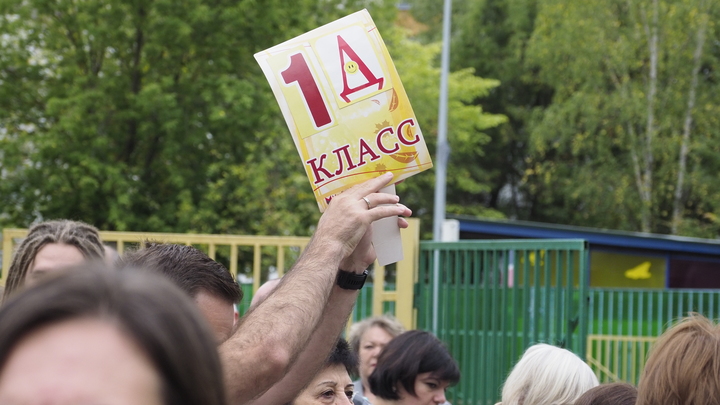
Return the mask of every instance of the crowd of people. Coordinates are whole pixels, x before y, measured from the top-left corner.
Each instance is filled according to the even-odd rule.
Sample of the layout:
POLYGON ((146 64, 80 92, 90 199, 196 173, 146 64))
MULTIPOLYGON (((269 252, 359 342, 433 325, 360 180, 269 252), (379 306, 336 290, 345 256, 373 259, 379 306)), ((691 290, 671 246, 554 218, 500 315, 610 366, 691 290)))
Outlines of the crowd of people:
MULTIPOLYGON (((394 196, 377 192, 393 178, 385 174, 336 196, 321 218, 314 236, 292 269, 281 279, 262 285, 247 313, 240 317, 234 307, 244 293, 225 267, 192 246, 150 242, 121 256, 103 244, 95 227, 71 220, 48 221, 33 226, 13 254, 0 309, 0 405, 88 405, 92 404, 141 405, 289 404, 294 405, 447 405, 446 389, 460 381, 460 368, 444 344, 429 332, 405 329, 393 316, 382 315, 353 324, 346 342, 341 335, 374 256, 370 223, 381 218, 397 217, 399 227, 406 227, 409 210, 394 196)), ((699 315, 692 315, 666 331, 651 350, 638 387, 620 383, 600 385, 592 369, 571 351, 546 344, 531 345, 515 365, 500 390, 502 405, 631 405, 700 405, 720 403, 720 326, 699 315)))

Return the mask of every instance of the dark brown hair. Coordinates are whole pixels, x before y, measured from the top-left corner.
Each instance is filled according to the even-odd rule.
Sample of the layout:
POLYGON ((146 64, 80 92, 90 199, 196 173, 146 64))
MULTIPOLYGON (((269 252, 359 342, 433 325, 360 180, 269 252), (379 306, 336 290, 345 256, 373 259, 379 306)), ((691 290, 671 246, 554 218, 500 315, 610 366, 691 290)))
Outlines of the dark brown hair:
POLYGON ((86 259, 104 259, 104 248, 96 228, 83 222, 67 220, 54 220, 40 223, 31 227, 26 238, 18 245, 7 273, 7 281, 4 293, 3 301, 10 296, 25 283, 25 279, 28 271, 34 261, 37 254, 45 245, 52 243, 66 244, 76 247, 86 259))
POLYGON ((442 342, 429 332, 414 330, 403 333, 389 342, 379 355, 376 368, 369 377, 368 382, 370 390, 374 395, 387 400, 400 400, 397 388, 401 385, 410 395, 416 396, 414 387, 416 378, 419 374, 431 372, 434 378, 454 384, 460 380, 460 373, 458 365, 442 342))
POLYGON ((720 327, 701 315, 692 314, 667 330, 660 336, 651 349, 638 386, 638 405, 701 405, 720 404, 720 327))
POLYGON ((243 294, 238 284, 228 270, 221 264, 215 261, 199 250, 191 246, 152 242, 146 241, 141 249, 126 253, 121 260, 120 267, 138 267, 165 275, 183 290, 193 297, 202 290, 231 303, 238 303, 242 298, 243 294))
POLYGON ((114 322, 140 346, 154 365, 163 383, 164 404, 169 405, 225 405, 225 397, 220 362, 212 335, 196 307, 189 297, 169 281, 159 276, 142 272, 127 270, 121 273, 107 268, 102 262, 91 263, 71 271, 51 275, 40 283, 12 297, 0 310, 0 371, 14 348, 26 335, 49 324, 82 317, 91 317, 114 322))
POLYGON ((355 353, 351 350, 347 341, 343 338, 339 338, 336 343, 325 364, 325 367, 336 365, 343 365, 348 373, 351 375, 357 372, 358 359, 355 353))
POLYGON ((635 405, 638 394, 637 388, 630 384, 626 383, 609 383, 595 387, 585 392, 575 403, 575 405, 635 405))

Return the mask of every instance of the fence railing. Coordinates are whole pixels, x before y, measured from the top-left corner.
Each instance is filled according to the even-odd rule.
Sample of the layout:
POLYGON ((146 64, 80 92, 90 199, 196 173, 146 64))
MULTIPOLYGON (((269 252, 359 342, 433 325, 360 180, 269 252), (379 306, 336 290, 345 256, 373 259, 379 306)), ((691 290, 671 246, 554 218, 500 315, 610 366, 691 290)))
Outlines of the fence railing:
POLYGON ((418 328, 433 330, 446 343, 460 366, 463 377, 458 385, 448 391, 449 400, 454 404, 492 405, 499 400, 502 383, 513 365, 528 346, 535 343, 543 342, 564 346, 584 358, 587 326, 587 244, 581 240, 522 240, 518 241, 467 241, 452 243, 421 242, 419 282, 416 291, 416 305, 418 309, 418 328), (434 276, 437 263, 439 277, 434 276))
POLYGON ((720 316, 720 295, 718 290, 680 289, 630 289, 590 288, 589 334, 602 335, 641 336, 658 336, 674 321, 686 316, 691 312, 697 312, 711 319, 715 319, 720 316))
POLYGON ((716 290, 707 290, 671 289, 667 290, 591 288, 589 298, 588 340, 586 358, 601 382, 623 381, 636 384, 644 367, 648 352, 655 339, 675 321, 686 316, 692 311, 715 320, 720 314, 720 293, 716 290))
MULTIPOLYGON (((241 311, 246 308, 252 296, 262 283, 267 280, 270 273, 277 273, 280 277, 293 265, 309 241, 309 237, 258 236, 131 232, 101 231, 100 236, 104 243, 115 247, 120 255, 127 249, 134 249, 144 240, 191 245, 205 252, 210 257, 224 264, 235 277, 241 281, 252 279, 251 284, 245 284, 246 297, 239 305, 241 311)), ((353 320, 361 319, 367 316, 391 312, 408 328, 413 328, 415 324, 413 301, 413 286, 417 276, 417 263, 419 239, 419 219, 410 218, 408 228, 402 230, 404 259, 395 265, 394 280, 386 280, 386 269, 382 266, 374 265, 372 275, 373 281, 361 294, 353 320), (366 310, 370 303, 371 313, 366 310)), ((4 286, 13 251, 17 243, 27 235, 27 229, 15 229, 5 228, 3 232, 2 273, 0 285, 4 286)))
POLYGON ((588 335, 586 360, 595 373, 601 383, 617 382, 622 381, 637 385, 641 373, 645 365, 649 349, 656 339, 655 337, 605 335, 588 335))
MULTIPOLYGON (((652 342, 674 321, 695 311, 712 319, 720 318, 720 295, 717 290, 668 290, 587 288, 587 245, 582 241, 533 240, 513 241, 480 241, 449 243, 419 242, 419 220, 410 219, 410 228, 403 230, 404 260, 389 269, 375 266, 373 280, 361 292, 351 321, 387 312, 394 313, 406 327, 433 330, 433 311, 437 310, 437 335, 446 342, 461 366, 464 379, 448 393, 454 404, 492 404, 498 399, 500 387, 511 366, 531 343, 544 342, 563 346, 586 358, 601 382, 622 381, 637 383, 652 342), (434 266, 437 258, 440 278, 435 279, 434 266)), ((147 239, 195 246, 222 263, 234 274, 252 278, 252 283, 244 285, 245 297, 239 305, 242 314, 254 293, 271 271, 281 275, 290 268, 310 238, 288 237, 181 234, 129 232, 101 232, 101 237, 121 253, 147 239)), ((3 267, 0 285, 4 283, 14 245, 28 233, 23 229, 4 229, 3 234, 3 267)))

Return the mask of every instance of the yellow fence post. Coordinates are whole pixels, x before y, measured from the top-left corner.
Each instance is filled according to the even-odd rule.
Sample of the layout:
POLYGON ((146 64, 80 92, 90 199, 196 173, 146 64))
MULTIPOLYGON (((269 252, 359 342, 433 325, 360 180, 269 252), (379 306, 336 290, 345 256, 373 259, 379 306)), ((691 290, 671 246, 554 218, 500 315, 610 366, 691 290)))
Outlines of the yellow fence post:
MULTIPOLYGON (((140 232, 104 231, 100 231, 99 235, 103 242, 113 242, 117 244, 118 253, 122 255, 126 249, 126 243, 137 244, 147 240, 169 243, 192 245, 207 245, 207 251, 209 256, 215 260, 218 245, 230 247, 230 261, 229 270, 236 278, 238 270, 238 247, 250 247, 254 248, 252 269, 254 275, 261 273, 261 250, 263 246, 276 246, 280 249, 291 248, 297 248, 300 252, 309 244, 310 237, 290 237, 243 235, 222 235, 140 232)), ((0 286, 4 286, 14 247, 14 240, 23 238, 28 234, 28 229, 4 228, 3 233, 3 241, 2 245, 3 255, 3 270, 0 279, 0 286)), ((278 262, 284 267, 288 261, 283 252, 278 262)), ((253 277, 259 282, 258 276, 253 277)))
POLYGON ((385 283, 385 266, 379 266, 377 260, 374 264, 373 281, 372 313, 373 316, 383 315, 383 310, 386 292, 384 287, 385 283))
POLYGON ((385 301, 395 301, 395 315, 402 324, 408 329, 413 329, 417 326, 414 305, 414 287, 417 277, 419 246, 419 234, 420 220, 416 218, 408 218, 409 227, 401 231, 404 258, 396 264, 396 291, 385 291, 384 287, 385 275, 385 269, 376 265, 374 274, 373 289, 373 305, 372 314, 375 316, 383 314, 383 305, 385 301))
POLYGON ((596 335, 587 335, 587 350, 586 357, 588 365, 593 369, 600 383, 625 382, 635 385, 638 383, 641 371, 645 365, 647 354, 652 344, 656 341, 657 337, 651 336, 596 335))
POLYGON ((0 277, 0 286, 4 287, 6 282, 8 272, 11 262, 12 255, 13 251, 13 242, 12 237, 8 229, 3 229, 3 249, 2 272, 2 277, 0 277))
MULTIPOLYGON (((262 246, 276 246, 278 250, 276 261, 280 275, 285 273, 287 264, 284 249, 288 247, 297 247, 301 252, 310 240, 306 237, 287 237, 187 234, 135 232, 100 231, 100 236, 103 241, 117 243, 117 250, 121 255, 126 249, 126 243, 139 243, 145 240, 153 240, 168 243, 207 245, 209 256, 215 258, 217 245, 230 246, 229 271, 237 277, 239 256, 238 251, 239 246, 253 248, 253 290, 256 291, 260 284, 262 246)), ((379 315, 383 313, 384 303, 388 301, 395 301, 395 315, 406 328, 411 329, 416 327, 416 312, 413 307, 414 293, 414 286, 417 280, 419 245, 419 219, 409 218, 409 228, 402 230, 403 248, 404 259, 396 264, 397 275, 396 282, 396 291, 384 291, 385 269, 376 265, 374 275, 374 291, 372 299, 372 315, 379 315)), ((3 229, 3 265, 0 285, 5 286, 7 271, 10 265, 15 239, 26 237, 28 229, 3 229)))
POLYGON ((416 328, 416 311, 414 307, 414 288, 417 281, 418 273, 419 247, 419 236, 420 220, 415 218, 408 218, 409 228, 402 230, 403 242, 403 253, 404 259, 397 263, 396 288, 396 317, 408 330, 416 328))

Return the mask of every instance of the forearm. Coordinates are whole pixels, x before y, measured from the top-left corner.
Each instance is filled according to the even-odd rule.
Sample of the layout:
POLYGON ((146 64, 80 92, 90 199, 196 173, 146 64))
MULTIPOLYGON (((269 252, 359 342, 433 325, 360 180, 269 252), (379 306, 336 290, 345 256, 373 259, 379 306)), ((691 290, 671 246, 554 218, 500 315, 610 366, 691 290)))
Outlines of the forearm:
POLYGON ((314 378, 315 374, 321 370, 329 354, 333 350, 334 346, 344 327, 356 301, 358 294, 358 290, 345 290, 335 286, 332 290, 328 303, 318 326, 311 336, 306 347, 302 351, 289 371, 281 381, 274 385, 258 399, 252 402, 253 405, 272 405, 288 403, 314 378))
MULTIPOLYGON (((371 223, 379 219, 394 216, 407 216, 411 214, 410 210, 398 203, 398 196, 376 192, 392 179, 392 175, 387 173, 350 189, 335 197, 321 217, 314 237, 292 270, 283 279, 273 294, 244 317, 236 333, 218 349, 223 363, 227 392, 231 404, 243 404, 258 396, 284 377, 320 323, 337 276, 337 271, 343 261, 343 270, 356 271, 366 268, 374 259, 368 231, 371 223)), ((340 316, 341 322, 330 329, 341 328, 346 316, 340 316)), ((331 334, 334 340, 339 331, 331 334)))
POLYGON ((315 237, 291 271, 285 276, 271 297, 260 304, 243 318, 236 333, 218 349, 223 363, 227 391, 231 404, 244 404, 264 392, 283 377, 308 342, 312 333, 320 322, 335 280, 339 263, 342 258, 338 248, 315 237))

